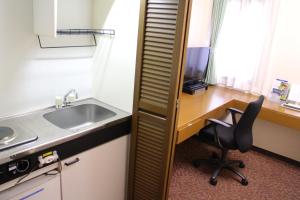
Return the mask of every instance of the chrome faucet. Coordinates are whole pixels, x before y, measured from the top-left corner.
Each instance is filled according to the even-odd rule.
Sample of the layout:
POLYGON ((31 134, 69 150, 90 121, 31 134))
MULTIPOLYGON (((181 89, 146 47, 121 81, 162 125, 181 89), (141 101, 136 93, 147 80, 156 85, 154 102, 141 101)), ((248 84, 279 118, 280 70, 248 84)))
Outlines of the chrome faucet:
POLYGON ((71 102, 69 101, 68 100, 68 96, 73 93, 75 95, 75 99, 78 99, 78 94, 76 90, 74 89, 72 89, 64 95, 63 100, 63 106, 69 106, 71 102))

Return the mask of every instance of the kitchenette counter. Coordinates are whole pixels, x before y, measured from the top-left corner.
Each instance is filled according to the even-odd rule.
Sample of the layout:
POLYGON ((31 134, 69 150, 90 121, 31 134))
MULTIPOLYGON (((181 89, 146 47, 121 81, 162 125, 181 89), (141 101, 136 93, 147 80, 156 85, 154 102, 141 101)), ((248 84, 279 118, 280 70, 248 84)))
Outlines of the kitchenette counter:
MULTIPOLYGON (((44 115, 58 110, 54 107, 51 107, 41 110, 19 116, 10 117, 8 118, 0 119, 0 127, 8 127, 14 130, 16 134, 16 139, 26 136, 30 138, 38 137, 35 141, 4 149, 0 152, 0 164, 6 163, 13 160, 48 149, 55 146, 71 141, 95 132, 99 132, 103 129, 122 123, 126 123, 127 128, 123 131, 129 133, 131 114, 109 105, 92 98, 91 98, 73 102, 72 105, 61 109, 67 109, 86 104, 99 106, 107 109, 115 113, 115 115, 103 120, 70 129, 65 129, 55 125, 48 121, 44 116, 44 115)), ((6 144, 0 144, 0 147, 9 144, 9 142, 6 144)), ((104 134, 115 134, 114 132, 104 134)), ((92 113, 87 113, 85 114, 89 115, 92 113)))

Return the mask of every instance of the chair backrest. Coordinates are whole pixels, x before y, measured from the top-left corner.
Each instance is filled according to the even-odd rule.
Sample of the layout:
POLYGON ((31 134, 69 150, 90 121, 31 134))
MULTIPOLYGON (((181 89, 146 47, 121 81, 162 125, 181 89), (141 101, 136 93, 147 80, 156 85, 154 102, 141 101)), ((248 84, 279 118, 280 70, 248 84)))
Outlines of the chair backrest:
POLYGON ((261 109, 264 100, 264 96, 262 94, 256 101, 249 103, 245 111, 238 122, 234 131, 234 135, 237 146, 239 150, 239 151, 244 152, 248 151, 251 147, 253 143, 252 129, 253 125, 254 122, 261 109))

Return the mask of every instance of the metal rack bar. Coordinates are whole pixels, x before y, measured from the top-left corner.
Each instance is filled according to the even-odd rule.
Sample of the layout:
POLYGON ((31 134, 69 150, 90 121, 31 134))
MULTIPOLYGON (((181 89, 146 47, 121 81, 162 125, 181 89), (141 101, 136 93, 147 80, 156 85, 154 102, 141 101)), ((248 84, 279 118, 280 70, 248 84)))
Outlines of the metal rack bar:
POLYGON ((45 49, 46 49, 53 48, 51 49, 58 48, 72 48, 89 47, 93 47, 97 46, 97 42, 95 34, 96 35, 107 35, 114 36, 115 34, 115 30, 111 29, 58 29, 57 32, 58 35, 92 35, 93 37, 94 43, 91 45, 78 45, 60 46, 43 46, 39 35, 37 36, 38 38, 40 48, 45 49))
POLYGON ((103 35, 115 35, 115 30, 111 29, 58 29, 57 32, 58 35, 79 35, 86 34, 103 35))

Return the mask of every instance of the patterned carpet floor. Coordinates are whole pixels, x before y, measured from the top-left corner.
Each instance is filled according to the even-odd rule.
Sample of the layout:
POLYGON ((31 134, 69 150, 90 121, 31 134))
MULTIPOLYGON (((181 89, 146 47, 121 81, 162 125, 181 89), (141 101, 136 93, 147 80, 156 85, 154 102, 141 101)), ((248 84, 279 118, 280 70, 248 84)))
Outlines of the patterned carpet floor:
POLYGON ((250 151, 244 154, 237 151, 230 151, 228 158, 231 159, 238 159, 243 160, 246 166, 244 169, 238 169, 247 177, 249 182, 248 186, 242 186, 239 181, 239 178, 234 175, 230 172, 226 170, 222 171, 218 178, 218 183, 216 187, 209 184, 209 179, 213 170, 210 166, 205 165, 195 168, 192 164, 192 160, 199 158, 207 158, 215 148, 204 144, 193 138, 181 144, 176 146, 176 152, 174 164, 172 172, 172 177, 169 190, 169 200, 249 200, 300 200, 300 168, 298 167, 254 151, 250 151))

